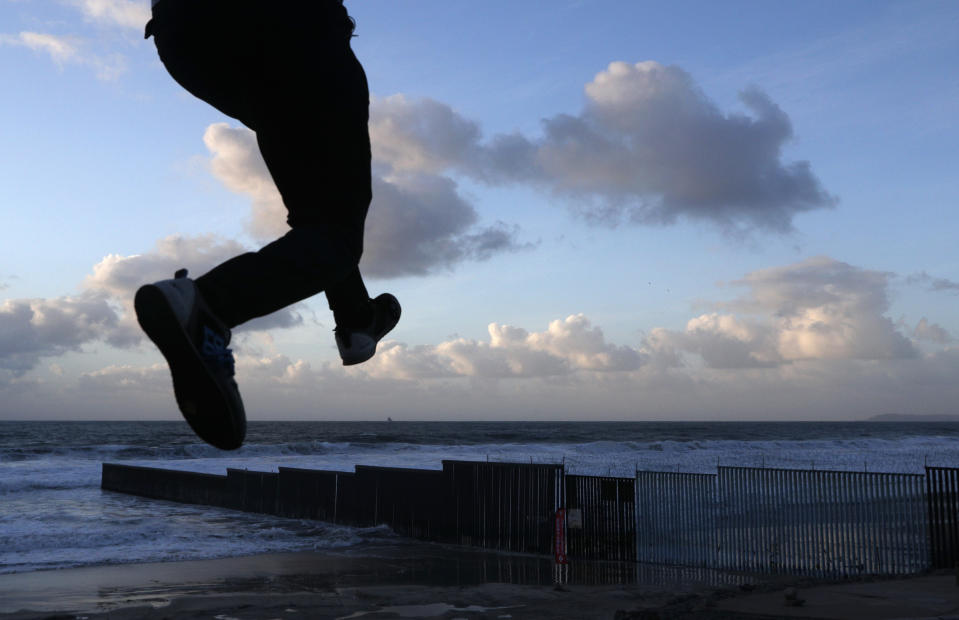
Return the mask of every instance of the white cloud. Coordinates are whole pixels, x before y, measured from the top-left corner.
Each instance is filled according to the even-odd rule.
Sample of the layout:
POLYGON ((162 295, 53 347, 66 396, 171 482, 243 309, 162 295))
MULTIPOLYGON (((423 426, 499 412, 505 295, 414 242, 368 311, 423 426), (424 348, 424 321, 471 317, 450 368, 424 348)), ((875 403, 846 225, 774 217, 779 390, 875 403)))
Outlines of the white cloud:
POLYGON ((189 269, 191 277, 197 277, 217 264, 246 250, 235 241, 222 240, 212 235, 193 237, 172 235, 157 241, 154 251, 129 256, 107 255, 92 268, 92 273, 86 277, 81 286, 86 291, 108 297, 122 310, 122 317, 115 329, 106 336, 106 341, 115 346, 127 347, 139 344, 144 337, 137 323, 133 309, 133 298, 137 289, 145 283, 172 278, 177 270, 184 267, 189 269))
POLYGON ((917 284, 926 286, 929 291, 940 292, 959 293, 959 283, 946 278, 940 278, 934 277, 923 271, 911 274, 906 278, 906 284, 917 284))
POLYGON ((586 86, 587 105, 579 115, 559 115, 543 121, 544 136, 532 140, 520 134, 497 135, 483 145, 478 125, 464 118, 444 104, 427 99, 413 100, 398 96, 373 101, 370 132, 374 137, 374 158, 394 171, 438 173, 450 168, 494 184, 516 182, 536 185, 573 199, 574 209, 593 221, 607 223, 671 224, 680 219, 708 221, 728 233, 741 234, 756 229, 788 233, 797 213, 834 206, 835 198, 824 192, 807 162, 782 162, 782 149, 794 134, 788 116, 756 88, 742 92, 741 101, 751 114, 722 114, 682 69, 649 61, 633 65, 615 61, 586 86))
MULTIPOLYGON (((423 173, 394 173, 384 177, 373 176, 373 200, 367 222, 362 268, 365 275, 384 278, 411 275, 421 275, 448 268, 467 260, 485 260, 497 253, 525 248, 516 241, 516 229, 503 223, 480 227, 477 211, 458 193, 455 182, 443 176, 423 173)), ((287 231, 285 207, 259 152, 254 132, 222 123, 211 125, 205 133, 204 140, 212 155, 211 172, 231 191, 249 196, 252 201, 252 218, 248 225, 249 232, 260 241, 272 240, 287 231)))
POLYGON ((119 392, 143 394, 148 393, 165 393, 169 392, 172 399, 172 385, 169 370, 166 364, 159 363, 145 367, 140 367, 129 365, 113 365, 94 371, 81 373, 78 379, 78 384, 81 389, 99 392, 119 392))
POLYGON ((579 117, 557 117, 546 122, 546 139, 538 146, 537 163, 560 191, 605 198, 601 217, 622 217, 639 223, 671 223, 680 218, 711 221, 728 230, 757 228, 781 232, 790 231, 795 213, 830 206, 833 200, 822 190, 806 162, 781 163, 782 146, 793 136, 789 117, 758 89, 741 92, 741 100, 752 115, 722 114, 682 69, 649 61, 632 65, 614 61, 586 87, 588 104, 579 117))
POLYGON ((390 378, 402 380, 413 380, 433 378, 446 378, 455 377, 457 373, 450 365, 450 361, 436 353, 437 346, 425 345, 411 346, 395 341, 386 341, 378 345, 375 357, 356 372, 364 373, 376 378, 390 378))
POLYGON ((129 28, 142 29, 150 17, 150 9, 146 0, 72 0, 72 4, 79 8, 88 19, 106 24, 129 28))
POLYGON ((244 384, 259 386, 265 383, 278 387, 309 389, 314 386, 321 377, 321 373, 315 371, 310 363, 304 360, 292 360, 288 356, 280 354, 269 356, 238 356, 237 365, 238 376, 244 378, 244 384))
POLYGON ((652 331, 650 345, 660 353, 673 352, 665 358, 667 365, 681 365, 678 350, 699 354, 708 366, 716 368, 742 368, 763 367, 777 364, 783 361, 777 350, 775 328, 753 321, 740 319, 734 316, 712 313, 689 319, 685 332, 675 332, 659 328, 652 331))
POLYGON ((368 276, 385 278, 409 275, 425 275, 441 269, 449 269, 466 260, 483 261, 498 253, 515 251, 524 247, 516 241, 517 229, 501 222, 485 227, 477 225, 479 217, 476 211, 458 192, 455 183, 446 177, 424 174, 394 175, 388 179, 373 178, 373 202, 368 215, 361 268, 368 276))
POLYGON ((23 31, 16 35, 0 34, 0 44, 25 47, 34 51, 47 54, 61 70, 67 64, 77 64, 91 67, 99 79, 109 81, 117 79, 126 69, 126 60, 122 55, 114 54, 103 56, 90 53, 85 50, 84 41, 78 37, 23 31))
MULTIPOLYGON (((691 318, 682 332, 658 328, 649 331, 642 349, 607 342, 601 330, 580 314, 551 322, 544 331, 532 332, 513 326, 491 322, 487 341, 458 338, 434 345, 409 346, 398 342, 384 342, 374 360, 351 372, 379 380, 412 381, 465 378, 484 379, 570 377, 585 373, 629 374, 648 366, 662 370, 683 367, 692 374, 697 366, 688 362, 701 358, 706 368, 740 370, 784 367, 806 361, 911 359, 920 356, 917 348, 885 314, 888 309, 887 288, 890 274, 862 269, 825 257, 815 257, 796 264, 754 271, 734 284, 749 288, 746 296, 717 306, 727 309, 691 318)), ((95 329, 77 323, 68 330, 52 330, 36 344, 27 346, 28 357, 13 358, 17 337, 7 336, 8 366, 28 370, 41 355, 54 355, 99 338, 118 345, 137 343, 140 337, 127 301, 142 282, 163 278, 183 264, 206 268, 241 250, 234 242, 221 242, 212 237, 188 239, 172 237, 159 242, 155 251, 141 256, 104 258, 85 282, 86 295, 105 313, 95 329), (105 299, 125 300, 122 316, 105 299)), ((951 341, 946 330, 922 320, 911 336, 942 344, 951 341)), ((290 378, 312 376, 308 364, 273 359, 272 366, 281 364, 290 378)), ((25 322, 26 307, 9 302, 8 323, 25 322)), ((295 325, 303 321, 297 313, 285 318, 282 311, 269 326, 295 325)))
POLYGON ((369 129, 371 137, 373 160, 387 164, 396 172, 438 173, 461 162, 468 162, 477 155, 480 130, 477 124, 462 117, 447 105, 431 99, 411 99, 401 94, 381 98, 373 98, 371 104, 369 129))
POLYGON ((938 324, 930 323, 926 317, 922 317, 912 332, 912 337, 918 340, 922 340, 932 342, 938 344, 945 344, 953 342, 953 338, 947 330, 938 324))
POLYGON ((283 204, 282 199, 259 152, 254 131, 244 128, 234 128, 225 123, 217 123, 209 126, 204 133, 203 140, 212 155, 210 172, 232 192, 249 196, 252 201, 251 219, 247 224, 247 229, 253 237, 261 241, 273 240, 285 234, 290 228, 286 223, 287 212, 283 204))
MULTIPOLYGON (((237 356, 237 377, 250 419, 415 419, 854 419, 885 412, 952 413, 959 398, 959 348, 945 348, 928 355, 876 360, 852 359, 802 359, 776 365, 754 365, 740 368, 662 364, 665 353, 650 346, 651 334, 642 350, 607 342, 600 329, 578 314, 535 332, 496 323, 489 325, 489 338, 480 342, 458 339, 434 345, 411 346, 393 341, 384 342, 371 362, 347 369, 334 362, 316 363, 279 354, 237 356)), ((59 412, 60 416, 178 419, 168 372, 163 363, 144 366, 115 365, 83 374, 72 384, 69 377, 54 377, 49 381, 12 380, 3 387, 5 410, 22 415, 48 415, 59 412)), ((749 323, 708 316, 691 320, 696 329, 717 332, 730 340, 749 343, 757 338, 749 323)))
POLYGON ((88 293, 73 297, 61 297, 53 299, 22 299, 6 300, 0 307, 0 368, 18 376, 33 368, 41 357, 61 355, 66 352, 79 350, 87 342, 108 336, 119 324, 119 316, 102 295, 88 293))
POLYGON ((138 287, 145 283, 171 278, 178 269, 187 267, 192 277, 196 277, 223 261, 247 250, 236 241, 221 239, 214 235, 187 236, 171 235, 157 241, 154 250, 141 254, 126 256, 113 254, 105 257, 93 267, 92 272, 83 282, 83 287, 88 290, 104 292, 118 299, 131 299, 138 287))
POLYGON ((80 61, 79 41, 76 37, 61 36, 27 31, 23 31, 16 35, 10 35, 6 34, 0 35, 0 43, 9 45, 26 47, 34 51, 46 53, 60 67, 69 62, 76 62, 80 61))
POLYGON ((751 287, 752 298, 746 301, 747 306, 756 304, 774 318, 779 335, 778 350, 786 360, 836 358, 885 359, 916 356, 916 351, 907 338, 897 331, 893 322, 885 316, 889 306, 887 288, 891 274, 863 269, 826 257, 815 257, 794 265, 755 271, 739 283, 751 287))
POLYGON ((719 368, 736 368, 769 366, 805 360, 848 359, 874 360, 917 357, 918 351, 885 314, 889 306, 887 291, 890 274, 858 268, 827 257, 816 257, 791 265, 754 271, 735 284, 750 288, 749 295, 725 306, 757 318, 744 318, 736 315, 712 313, 689 320, 685 332, 657 331, 654 339, 659 347, 667 347, 699 354, 708 366, 719 368))
MULTIPOLYGON (((83 286, 86 290, 101 292, 114 298, 125 310, 120 330, 113 334, 108 341, 119 346, 135 344, 141 340, 142 335, 131 306, 135 291, 143 284, 171 278, 178 269, 187 267, 190 277, 199 277, 217 265, 248 250, 236 241, 222 239, 214 235, 187 236, 171 235, 157 241, 155 249, 143 254, 127 256, 108 255, 93 267, 93 273, 85 279, 83 286)), ((303 323, 302 305, 293 305, 266 316, 255 319, 236 328, 237 331, 244 331, 294 327, 303 323)))
POLYGON ((630 347, 607 343, 600 328, 592 326, 584 315, 580 314, 551 322, 545 331, 531 333, 521 328, 494 323, 488 326, 489 342, 466 339, 457 339, 430 346, 409 347, 398 343, 388 343, 362 370, 373 376, 400 379, 459 377, 499 378, 522 377, 530 378, 568 375, 581 371, 617 372, 635 370, 644 363, 646 355, 630 347))
MULTIPOLYGON (((133 298, 137 289, 143 284, 173 277, 174 272, 183 267, 189 268, 193 277, 201 275, 219 263, 246 250, 235 241, 220 239, 212 235, 188 237, 174 235, 159 240, 154 250, 143 254, 130 256, 108 255, 95 265, 81 285, 82 291, 79 295, 47 299, 9 299, 0 306, 0 368, 17 377, 34 368, 42 357, 55 357, 70 351, 79 351, 84 345, 100 341, 116 347, 133 347, 145 340, 133 312, 133 298)), ((294 305, 238 327, 239 332, 297 326, 303 324, 302 305, 294 305)))

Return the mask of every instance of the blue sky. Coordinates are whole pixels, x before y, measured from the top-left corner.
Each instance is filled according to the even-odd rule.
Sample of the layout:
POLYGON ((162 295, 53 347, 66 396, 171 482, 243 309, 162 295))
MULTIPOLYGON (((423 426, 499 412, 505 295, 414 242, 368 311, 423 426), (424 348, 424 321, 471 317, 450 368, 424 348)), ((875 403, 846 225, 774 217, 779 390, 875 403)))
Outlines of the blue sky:
MULTIPOLYGON (((956 413, 959 360, 959 260, 957 250, 959 5, 953 2, 496 2, 347 0, 358 27, 353 46, 371 82, 375 188, 363 266, 371 292, 393 291, 404 305, 404 319, 373 361, 351 370, 340 368, 323 296, 237 331, 238 378, 251 419, 844 419, 883 413, 956 413)), ((177 418, 163 359, 137 332, 128 304, 138 283, 168 277, 181 265, 196 275, 235 252, 260 245, 282 231, 282 209, 246 129, 179 89, 142 36, 147 0, 0 0, 0 210, 0 418, 177 418)))

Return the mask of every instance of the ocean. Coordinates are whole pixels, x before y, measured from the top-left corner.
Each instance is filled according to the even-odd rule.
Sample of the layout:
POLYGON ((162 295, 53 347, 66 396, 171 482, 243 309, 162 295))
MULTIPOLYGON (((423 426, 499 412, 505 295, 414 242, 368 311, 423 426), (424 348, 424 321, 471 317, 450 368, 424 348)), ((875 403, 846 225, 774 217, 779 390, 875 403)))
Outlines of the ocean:
POLYGON ((246 445, 236 452, 221 452, 198 441, 184 422, 0 422, 0 574, 94 565, 243 556, 263 552, 361 549, 367 545, 402 545, 406 542, 384 527, 358 528, 145 499, 99 490, 101 462, 113 462, 223 474, 228 467, 273 472, 280 466, 351 471, 356 464, 441 470, 443 459, 563 463, 571 474, 632 476, 635 469, 715 473, 717 465, 727 465, 884 472, 922 473, 924 465, 959 467, 959 422, 790 422, 786 423, 588 422, 251 422, 246 445))

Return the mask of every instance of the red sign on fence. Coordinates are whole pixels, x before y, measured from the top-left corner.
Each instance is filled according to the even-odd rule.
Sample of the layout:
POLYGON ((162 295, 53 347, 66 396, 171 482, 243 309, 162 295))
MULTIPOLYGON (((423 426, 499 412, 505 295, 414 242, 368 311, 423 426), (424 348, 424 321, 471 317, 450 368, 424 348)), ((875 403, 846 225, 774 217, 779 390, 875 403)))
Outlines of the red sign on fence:
POLYGON ((556 564, 567 564, 565 531, 566 509, 561 508, 556 511, 555 523, 554 548, 556 564))

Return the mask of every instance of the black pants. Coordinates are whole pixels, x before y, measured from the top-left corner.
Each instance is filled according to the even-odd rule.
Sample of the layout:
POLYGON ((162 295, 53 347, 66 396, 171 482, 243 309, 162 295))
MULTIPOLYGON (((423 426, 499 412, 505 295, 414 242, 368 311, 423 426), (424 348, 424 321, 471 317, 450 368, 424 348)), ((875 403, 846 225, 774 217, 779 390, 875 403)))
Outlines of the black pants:
POLYGON ((371 156, 368 129, 369 92, 365 73, 349 46, 351 24, 340 0, 285 1, 281 0, 162 0, 153 7, 153 18, 147 26, 146 37, 153 35, 160 58, 172 77, 186 90, 255 131, 259 148, 287 209, 290 232, 255 253, 245 253, 223 263, 195 281, 212 311, 231 328, 324 291, 338 323, 368 311, 369 297, 357 267, 363 250, 364 223, 371 198, 371 156))

